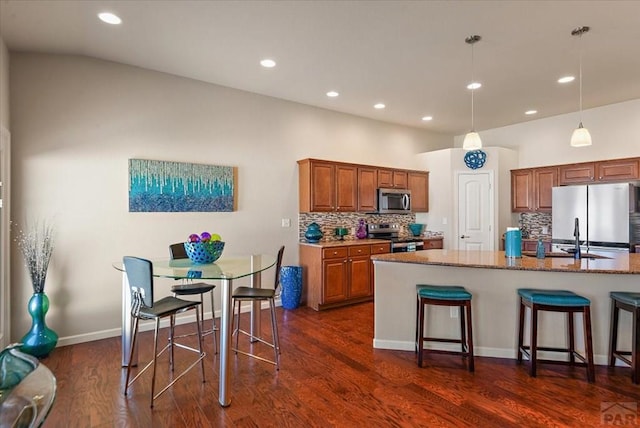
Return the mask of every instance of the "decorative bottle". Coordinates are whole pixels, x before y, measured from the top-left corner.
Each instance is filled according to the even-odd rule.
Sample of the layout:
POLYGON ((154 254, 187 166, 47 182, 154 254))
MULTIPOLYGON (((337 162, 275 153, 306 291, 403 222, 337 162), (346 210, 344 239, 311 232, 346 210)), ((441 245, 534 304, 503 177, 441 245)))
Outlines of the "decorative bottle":
POLYGON ((536 257, 539 259, 544 259, 545 257, 545 250, 544 245, 541 238, 539 238, 537 243, 536 252, 536 257))
POLYGON ((364 219, 360 219, 359 221, 359 225, 356 232, 356 237, 359 239, 363 239, 367 237, 367 228, 364 219))
POLYGON ((323 233, 320 228, 320 227, 317 223, 313 222, 308 227, 305 233, 305 237, 309 243, 318 243, 323 236, 323 233))

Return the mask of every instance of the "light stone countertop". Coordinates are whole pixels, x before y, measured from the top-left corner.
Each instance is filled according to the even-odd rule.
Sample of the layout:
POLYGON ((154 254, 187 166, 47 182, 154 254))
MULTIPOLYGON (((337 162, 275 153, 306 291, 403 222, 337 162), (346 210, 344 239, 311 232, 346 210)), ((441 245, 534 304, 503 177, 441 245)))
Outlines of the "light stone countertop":
POLYGON ((571 257, 547 257, 543 259, 538 259, 534 256, 524 256, 520 258, 507 258, 504 251, 482 251, 442 250, 434 249, 412 252, 394 253, 374 255, 371 257, 374 262, 378 261, 398 263, 418 264, 448 266, 516 270, 612 274, 640 274, 640 253, 594 253, 595 255, 602 254, 603 258, 591 259, 585 258, 576 261, 571 257))

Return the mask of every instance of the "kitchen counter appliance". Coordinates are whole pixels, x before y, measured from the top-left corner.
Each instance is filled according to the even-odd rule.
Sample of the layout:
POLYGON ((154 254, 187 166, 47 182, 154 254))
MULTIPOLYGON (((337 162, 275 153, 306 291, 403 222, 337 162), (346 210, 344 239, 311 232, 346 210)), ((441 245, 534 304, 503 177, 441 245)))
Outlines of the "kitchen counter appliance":
POLYGON ((411 212, 411 191, 407 189, 401 189, 379 188, 378 191, 378 200, 377 213, 384 214, 406 214, 411 212))
POLYGON ((640 241, 640 189, 631 183, 616 183, 612 184, 601 184, 553 187, 552 192, 552 251, 575 251, 577 238, 580 245, 580 251, 632 251, 640 241))
POLYGON ((391 241, 391 253, 416 251, 424 249, 424 241, 417 237, 399 237, 400 224, 388 223, 386 224, 367 224, 368 237, 374 239, 383 239, 391 241))

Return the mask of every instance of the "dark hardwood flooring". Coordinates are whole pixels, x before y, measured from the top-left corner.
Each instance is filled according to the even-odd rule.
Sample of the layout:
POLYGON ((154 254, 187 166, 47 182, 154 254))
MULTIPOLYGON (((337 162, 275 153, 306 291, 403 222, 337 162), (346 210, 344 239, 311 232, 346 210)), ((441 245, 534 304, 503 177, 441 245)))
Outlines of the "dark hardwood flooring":
MULTIPOLYGON (((206 382, 202 384, 199 370, 193 370, 157 400, 153 409, 149 407, 150 374, 134 384, 128 398, 122 394, 125 370, 120 368, 120 337, 55 349, 43 362, 54 372, 58 382, 57 399, 44 427, 444 427, 601 426, 605 403, 631 403, 634 407, 640 399, 640 386, 631 384, 629 368, 598 366, 596 384, 587 384, 584 369, 561 366, 542 366, 536 379, 529 377, 526 365, 518 366, 514 360, 476 357, 476 372, 469 373, 459 357, 442 355, 427 356, 424 368, 417 368, 415 353, 372 349, 373 305, 368 303, 318 313, 306 307, 288 311, 278 308, 282 353, 279 373, 272 365, 240 355, 232 355, 231 406, 224 409, 218 405, 218 359, 214 356, 211 336, 207 336, 206 382)), ((140 361, 151 355, 152 333, 142 334, 140 361)), ((158 381, 166 381, 168 377, 168 359, 161 359, 158 366, 158 381)), ((176 351, 178 368, 193 355, 176 351)), ((263 330, 269 332, 268 314, 263 312, 263 330)), ((179 326, 182 332, 194 326, 179 326)))

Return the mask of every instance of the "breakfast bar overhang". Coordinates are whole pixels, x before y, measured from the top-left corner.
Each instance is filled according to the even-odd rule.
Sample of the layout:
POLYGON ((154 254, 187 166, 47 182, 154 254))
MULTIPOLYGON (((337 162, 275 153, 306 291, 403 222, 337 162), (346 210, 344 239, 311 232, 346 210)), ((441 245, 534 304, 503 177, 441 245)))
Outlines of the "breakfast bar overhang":
MULTIPOLYGON (((504 251, 423 250, 415 252, 372 255, 374 267, 374 348, 413 351, 415 347, 416 307, 416 284, 463 285, 472 295, 474 347, 477 356, 516 358, 518 314, 518 288, 562 289, 573 291, 591 300, 595 364, 606 364, 609 339, 610 305, 609 291, 640 291, 640 254, 621 252, 617 254, 607 253, 605 258, 583 258, 578 260, 568 257, 548 257, 540 260, 534 257, 506 258, 504 251)), ((557 313, 545 313, 539 320, 540 331, 544 333, 540 340, 546 346, 561 346, 565 344, 565 316, 557 313)), ((433 335, 456 338, 459 333, 457 324, 449 319, 458 317, 457 311, 446 308, 435 308, 427 314, 433 335)), ((623 310, 620 316, 619 344, 622 349, 630 349, 631 329, 631 317, 623 310)), ((582 336, 577 332, 578 347, 582 347, 582 336)), ((583 320, 578 316, 576 320, 579 327, 583 320)))

